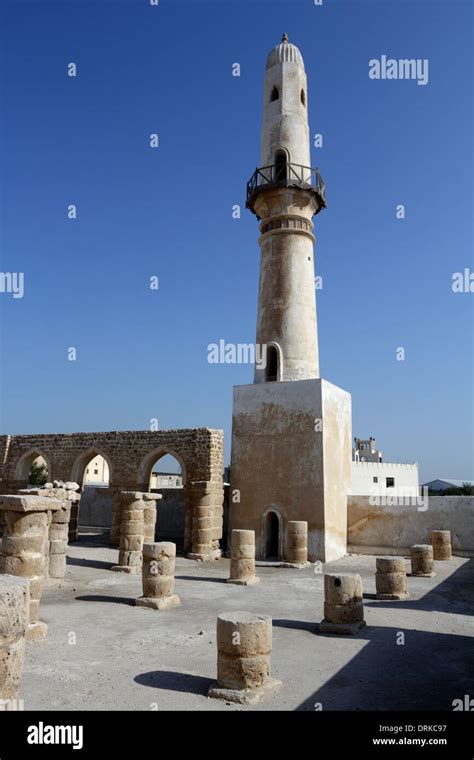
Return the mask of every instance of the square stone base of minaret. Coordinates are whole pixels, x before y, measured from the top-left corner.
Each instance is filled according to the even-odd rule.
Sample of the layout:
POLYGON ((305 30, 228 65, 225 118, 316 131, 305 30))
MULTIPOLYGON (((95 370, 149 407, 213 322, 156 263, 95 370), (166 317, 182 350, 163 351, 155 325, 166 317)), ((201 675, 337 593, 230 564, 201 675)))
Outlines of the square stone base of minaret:
POLYGON ((308 522, 308 557, 310 561, 332 561, 346 555, 347 515, 347 496, 351 480, 351 397, 349 393, 322 379, 261 383, 234 387, 233 406, 229 539, 231 529, 247 529, 255 531, 257 558, 286 560, 286 522, 295 520, 308 522))

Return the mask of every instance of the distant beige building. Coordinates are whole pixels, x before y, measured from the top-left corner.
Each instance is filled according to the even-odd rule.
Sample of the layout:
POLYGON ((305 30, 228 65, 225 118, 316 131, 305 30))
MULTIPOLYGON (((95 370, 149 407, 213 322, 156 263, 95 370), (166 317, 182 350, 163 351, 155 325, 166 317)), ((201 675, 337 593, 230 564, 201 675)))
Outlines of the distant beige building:
POLYGON ((109 467, 104 457, 98 455, 89 462, 84 472, 83 485, 108 485, 109 481, 109 467))

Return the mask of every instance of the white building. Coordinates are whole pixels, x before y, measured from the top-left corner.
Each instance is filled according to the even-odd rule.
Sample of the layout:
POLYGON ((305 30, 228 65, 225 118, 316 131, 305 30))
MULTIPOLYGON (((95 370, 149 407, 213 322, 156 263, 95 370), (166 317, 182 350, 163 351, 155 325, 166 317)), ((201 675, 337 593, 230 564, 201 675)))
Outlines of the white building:
POLYGON ((171 488, 183 488, 182 478, 182 474, 172 473, 166 473, 152 472, 150 479, 150 489, 171 488))
POLYGON ((381 451, 377 449, 375 438, 371 437, 367 440, 355 438, 352 453, 352 477, 350 495, 356 496, 379 495, 389 495, 401 497, 415 497, 419 495, 419 480, 417 463, 410 464, 406 463, 387 463, 382 461, 383 457, 381 451))

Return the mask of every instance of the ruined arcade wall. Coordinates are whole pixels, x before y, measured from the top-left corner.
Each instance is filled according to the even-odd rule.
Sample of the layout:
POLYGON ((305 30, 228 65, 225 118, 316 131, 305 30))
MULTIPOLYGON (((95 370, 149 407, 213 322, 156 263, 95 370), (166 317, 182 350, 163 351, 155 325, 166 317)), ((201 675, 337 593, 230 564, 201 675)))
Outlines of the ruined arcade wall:
POLYGON ((176 454, 183 461, 187 481, 209 481, 222 484, 223 456, 223 431, 205 428, 155 431, 125 431, 60 434, 43 434, 8 436, 0 436, 0 486, 3 492, 16 487, 17 480, 24 484, 25 477, 19 477, 18 466, 29 452, 35 451, 42 455, 48 463, 50 480, 82 480, 83 468, 96 452, 105 457, 110 467, 110 483, 133 487, 143 486, 146 476, 144 464, 145 458, 162 449, 176 454))
POLYGON ((120 490, 148 491, 150 473, 153 465, 161 455, 171 454, 181 463, 186 503, 184 549, 201 557, 217 555, 222 534, 223 496, 223 430, 200 428, 193 429, 150 431, 124 431, 60 434, 45 434, 6 436, 0 436, 0 493, 13 494, 27 485, 29 469, 33 460, 40 455, 47 461, 49 480, 57 480, 82 482, 85 467, 93 457, 99 454, 105 458, 109 467, 110 477, 108 495, 112 503, 112 520, 111 531, 117 532, 120 490))

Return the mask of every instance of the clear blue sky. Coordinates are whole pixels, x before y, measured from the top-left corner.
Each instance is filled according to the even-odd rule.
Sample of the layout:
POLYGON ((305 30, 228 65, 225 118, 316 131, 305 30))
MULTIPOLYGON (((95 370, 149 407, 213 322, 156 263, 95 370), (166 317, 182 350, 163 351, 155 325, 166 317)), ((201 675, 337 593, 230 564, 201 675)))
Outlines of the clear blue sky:
POLYGON ((17 433, 142 429, 158 417, 160 429, 205 426, 225 429, 227 463, 230 453, 232 386, 252 382, 251 366, 207 364, 207 345, 212 342, 254 342, 259 258, 257 219, 244 209, 245 185, 258 162, 263 76, 266 56, 285 31, 302 52, 309 80, 310 130, 324 134, 324 149, 313 149, 313 165, 319 166, 327 185, 328 208, 316 218, 316 268, 325 285, 317 294, 322 376, 352 393, 354 435, 375 435, 388 461, 419 461, 421 477, 473 478, 473 294, 451 292, 452 274, 472 265, 472 3, 468 0, 325 0, 320 8, 313 1, 163 0, 154 8, 145 0, 3 2, 1 271, 25 272, 25 298, 0 293, 3 330, 1 366, 2 432, 17 433), (370 80, 367 61, 381 56, 429 59, 429 82, 370 80), (148 142, 150 133, 159 133, 160 147, 153 151, 148 142), (77 204, 78 220, 67 220, 67 205, 77 204), (242 219, 231 219, 232 204, 242 204, 242 219), (396 220, 395 205, 405 204, 406 219, 396 220), (77 78, 66 76, 69 62, 77 63, 77 78), (159 276, 159 291, 148 288, 152 275, 159 276), (405 347, 406 361, 396 361, 396 348, 405 347), (231 76, 234 62, 241 63, 241 78, 231 76), (77 349, 77 361, 68 361, 67 349, 77 349))

